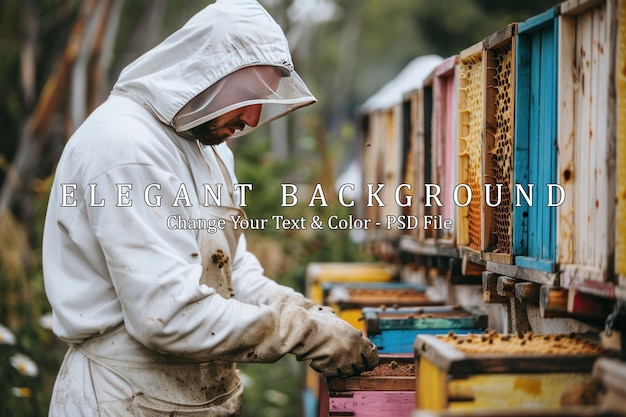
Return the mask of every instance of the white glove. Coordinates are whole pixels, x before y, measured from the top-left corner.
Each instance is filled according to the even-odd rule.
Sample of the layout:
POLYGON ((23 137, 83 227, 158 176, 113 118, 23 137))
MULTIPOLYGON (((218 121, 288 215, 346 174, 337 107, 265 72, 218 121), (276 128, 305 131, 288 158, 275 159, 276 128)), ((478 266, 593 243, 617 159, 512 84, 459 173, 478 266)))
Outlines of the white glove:
POLYGON ((299 361, 309 361, 312 368, 328 376, 350 376, 371 369, 378 364, 378 353, 376 347, 356 329, 340 318, 327 313, 313 313, 291 303, 284 303, 277 305, 253 306, 239 305, 238 311, 221 317, 240 318, 237 322, 233 321, 231 330, 220 337, 220 343, 213 347, 211 356, 215 359, 238 362, 274 362, 287 353, 295 354, 299 361), (248 309, 256 309, 257 313, 253 315, 244 311, 248 309))
POLYGON ((313 314, 308 334, 302 344, 298 346, 292 351, 299 360, 311 360, 310 366, 315 370, 322 373, 328 377, 337 376, 345 377, 359 374, 364 371, 373 369, 379 363, 379 356, 375 345, 360 332, 343 320, 335 316, 327 315, 317 315, 313 314))

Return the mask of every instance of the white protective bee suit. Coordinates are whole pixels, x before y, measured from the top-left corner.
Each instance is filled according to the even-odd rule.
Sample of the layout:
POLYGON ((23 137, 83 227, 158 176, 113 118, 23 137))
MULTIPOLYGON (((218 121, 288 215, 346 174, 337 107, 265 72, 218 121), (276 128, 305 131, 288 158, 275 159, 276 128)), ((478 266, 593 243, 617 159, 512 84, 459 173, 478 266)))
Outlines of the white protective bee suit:
POLYGON ((247 251, 245 240, 232 226, 231 216, 245 216, 238 206, 232 155, 226 144, 205 147, 187 137, 186 130, 236 106, 233 102, 217 110, 211 103, 230 87, 219 84, 240 69, 266 65, 278 67, 283 78, 270 96, 242 98, 242 103, 264 103, 261 123, 315 101, 294 71, 286 40, 280 28, 254 0, 219 0, 193 17, 185 26, 124 69, 108 100, 93 112, 69 140, 58 165, 48 207, 44 233, 43 256, 45 288, 53 310, 53 331, 70 346, 56 380, 49 416, 239 416, 242 387, 235 370, 235 362, 273 362, 289 352, 327 375, 351 375, 377 365, 378 357, 375 347, 354 328, 298 293, 265 277, 257 259, 247 251), (179 220, 223 219, 226 228, 206 230, 179 226, 179 220), (206 185, 215 190, 222 184, 221 202, 206 197, 206 185), (271 106, 284 103, 283 110, 271 106))

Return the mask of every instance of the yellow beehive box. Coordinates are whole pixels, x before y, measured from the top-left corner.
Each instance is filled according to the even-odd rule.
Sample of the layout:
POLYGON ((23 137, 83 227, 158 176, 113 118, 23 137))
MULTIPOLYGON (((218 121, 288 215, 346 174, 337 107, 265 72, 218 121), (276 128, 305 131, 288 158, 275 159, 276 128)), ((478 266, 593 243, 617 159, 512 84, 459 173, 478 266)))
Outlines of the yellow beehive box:
POLYGON ((383 263, 347 262, 317 262, 308 264, 306 272, 306 294, 311 300, 321 304, 324 302, 323 283, 336 282, 334 283, 350 282, 354 283, 361 282, 388 282, 393 280, 396 274, 395 266, 383 263))
POLYGON ((492 410, 527 409, 556 410, 566 405, 573 406, 584 400, 586 391, 592 391, 591 395, 595 395, 595 388, 591 374, 593 363, 603 350, 596 344, 576 335, 538 335, 530 333, 515 335, 503 335, 493 332, 476 335, 446 335, 442 336, 418 335, 414 344, 416 367, 420 370, 417 378, 416 408, 428 410, 492 410))

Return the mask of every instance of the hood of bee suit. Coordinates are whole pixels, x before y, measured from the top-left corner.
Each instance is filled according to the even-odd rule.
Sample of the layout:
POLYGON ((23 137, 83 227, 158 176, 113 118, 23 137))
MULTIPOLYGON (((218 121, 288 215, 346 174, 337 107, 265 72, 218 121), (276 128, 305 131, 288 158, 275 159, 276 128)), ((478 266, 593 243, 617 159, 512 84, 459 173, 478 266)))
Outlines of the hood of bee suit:
MULTIPOLYGON (((251 104, 263 104, 257 128, 300 107, 315 103, 315 99, 294 69, 288 44, 282 29, 256 0, 218 0, 191 18, 185 25, 162 42, 127 66, 121 73, 111 93, 128 97, 146 108, 163 123, 173 127, 177 132, 184 132, 230 111, 251 104), (267 80, 266 66, 277 67, 278 79, 267 80)), ((254 129, 247 125, 242 131, 238 131, 234 136, 240 136, 254 129)))

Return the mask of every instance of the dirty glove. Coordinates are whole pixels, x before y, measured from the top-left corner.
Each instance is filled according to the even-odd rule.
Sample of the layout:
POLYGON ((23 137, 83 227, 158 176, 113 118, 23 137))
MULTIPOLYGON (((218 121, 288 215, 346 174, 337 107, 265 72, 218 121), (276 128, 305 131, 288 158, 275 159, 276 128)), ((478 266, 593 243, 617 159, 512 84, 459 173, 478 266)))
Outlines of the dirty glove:
POLYGON ((374 344, 360 332, 343 320, 335 316, 311 314, 309 328, 306 332, 304 340, 291 351, 300 360, 310 360, 310 366, 315 370, 329 377, 336 376, 344 377, 358 374, 364 371, 373 369, 379 362, 378 352, 374 344))

